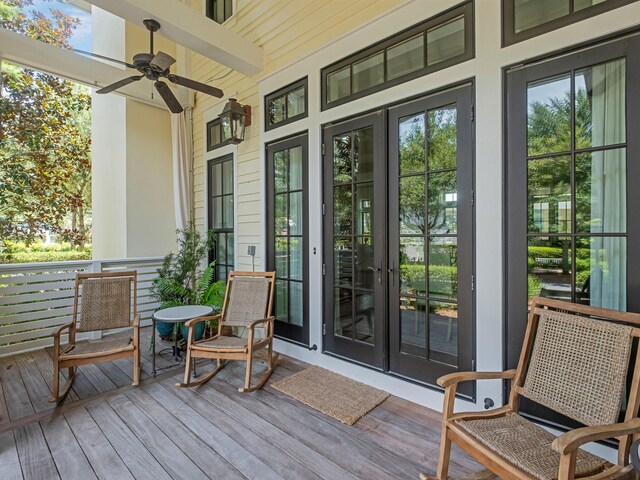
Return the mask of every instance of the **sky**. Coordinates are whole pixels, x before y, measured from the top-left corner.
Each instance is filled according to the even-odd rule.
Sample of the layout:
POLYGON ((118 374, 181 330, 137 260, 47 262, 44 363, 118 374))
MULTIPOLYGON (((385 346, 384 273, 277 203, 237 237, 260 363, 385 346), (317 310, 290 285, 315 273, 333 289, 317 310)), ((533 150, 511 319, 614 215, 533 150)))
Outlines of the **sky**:
POLYGON ((78 49, 88 51, 92 51, 92 34, 91 13, 67 2, 66 3, 61 0, 33 0, 33 5, 26 8, 30 12, 34 10, 38 11, 49 17, 51 16, 50 11, 51 8, 62 10, 66 14, 80 19, 81 23, 74 31, 70 41, 72 47, 78 49))

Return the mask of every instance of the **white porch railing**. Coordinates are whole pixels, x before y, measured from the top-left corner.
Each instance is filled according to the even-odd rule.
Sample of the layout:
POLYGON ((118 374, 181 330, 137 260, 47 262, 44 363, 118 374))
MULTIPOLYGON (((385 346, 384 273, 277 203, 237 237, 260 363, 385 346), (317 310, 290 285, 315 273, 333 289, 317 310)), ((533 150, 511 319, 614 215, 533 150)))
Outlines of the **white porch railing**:
POLYGON ((0 265, 0 356, 41 348, 52 345, 51 333, 59 326, 71 321, 73 310, 74 280, 77 272, 103 272, 123 270, 136 270, 138 274, 137 297, 138 311, 141 315, 142 325, 151 324, 151 316, 158 304, 150 298, 150 286, 162 261, 160 257, 98 261, 100 260, 0 265))

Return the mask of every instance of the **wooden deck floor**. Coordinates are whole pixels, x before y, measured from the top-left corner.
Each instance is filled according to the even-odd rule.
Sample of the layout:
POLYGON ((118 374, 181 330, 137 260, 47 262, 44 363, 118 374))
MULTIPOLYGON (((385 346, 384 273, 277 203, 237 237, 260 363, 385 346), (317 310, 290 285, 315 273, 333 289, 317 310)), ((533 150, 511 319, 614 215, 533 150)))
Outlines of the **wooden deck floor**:
MULTIPOLYGON (((245 394, 236 391, 243 378, 243 362, 232 362, 207 384, 197 389, 178 389, 174 385, 181 372, 180 366, 170 369, 154 378, 150 376, 150 354, 147 350, 150 332, 148 327, 143 338, 143 380, 138 387, 131 387, 131 362, 124 360, 80 367, 73 390, 63 406, 55 408, 46 402, 50 392, 51 360, 46 350, 0 359, 0 479, 125 479, 136 478, 156 480, 174 478, 261 479, 417 479, 419 471, 435 471, 439 443, 440 415, 436 412, 392 396, 352 426, 347 426, 306 406, 266 385, 261 391, 245 394)), ((454 449, 450 474, 464 477, 480 469, 468 456, 454 449)), ((304 368, 304 363, 282 356, 271 381, 276 381, 304 368)), ((158 366, 170 366, 171 360, 159 359, 158 366)))

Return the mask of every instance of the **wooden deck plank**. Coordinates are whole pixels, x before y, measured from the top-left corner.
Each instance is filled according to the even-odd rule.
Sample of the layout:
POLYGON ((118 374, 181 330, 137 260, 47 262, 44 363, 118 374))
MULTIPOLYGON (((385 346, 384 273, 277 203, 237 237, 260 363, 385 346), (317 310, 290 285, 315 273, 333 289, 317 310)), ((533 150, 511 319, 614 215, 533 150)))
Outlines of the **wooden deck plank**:
POLYGON ((31 403, 36 413, 39 412, 52 409, 53 405, 47 401, 51 393, 51 387, 44 378, 30 353, 25 353, 23 359, 17 365, 21 375, 31 403))
MULTIPOLYGON (((352 426, 345 425, 292 399, 271 387, 271 383, 307 367, 306 363, 282 356, 272 378, 262 390, 248 394, 236 392, 243 382, 244 362, 232 362, 207 384, 196 389, 176 389, 173 382, 182 378, 182 367, 167 371, 156 379, 150 378, 150 351, 143 354, 143 382, 140 388, 131 386, 132 359, 125 359, 79 368, 74 388, 62 407, 44 411, 53 363, 45 350, 0 359, 0 416, 0 475, 0 479, 23 478, 22 470, 26 466, 36 478, 143 478, 155 480, 174 478, 276 478, 329 479, 335 478, 416 479, 419 471, 436 471, 441 414, 396 397, 391 397, 352 426), (42 466, 35 466, 38 453, 43 456, 42 466)), ((470 457, 455 447, 452 453, 451 474, 464 478, 481 469, 470 457)), ((197 365, 200 373, 211 367, 205 360, 197 365)), ((265 366, 259 361, 254 370, 256 377, 265 366)), ((151 327, 145 333, 148 342, 151 327)))
MULTIPOLYGON (((164 388, 155 383, 147 388, 150 394, 165 404, 171 404, 170 396, 175 396, 179 398, 202 416, 204 422, 209 423, 231 438, 245 449, 250 456, 254 456, 283 478, 295 478, 316 479, 320 478, 314 471, 320 472, 309 467, 309 461, 303 461, 312 455, 304 451, 289 437, 283 441, 284 434, 272 426, 269 430, 270 435, 257 435, 256 431, 231 416, 218 405, 208 402, 194 391, 182 389, 178 389, 174 386, 168 385, 164 388)), ((353 478, 349 473, 316 454, 316 462, 312 465, 319 469, 324 468, 331 478, 353 478)), ((184 421, 191 421, 192 414, 185 418, 177 417, 184 421)), ((181 415, 181 411, 175 411, 174 415, 181 415)))
MULTIPOLYGON (((176 391, 176 395, 184 396, 189 403, 198 406, 199 411, 206 412, 212 417, 223 415, 215 424, 242 425, 251 432, 252 437, 257 435, 266 442, 274 445, 280 451, 288 454, 311 471, 323 478, 329 479, 338 478, 356 478, 351 472, 315 450, 316 444, 313 448, 297 439, 295 426, 286 432, 278 426, 267 421, 254 412, 254 409, 259 409, 259 401, 256 395, 229 391, 230 397, 225 396, 218 391, 219 385, 205 386, 192 391, 198 395, 186 395, 192 392, 181 389, 176 391), (247 408, 239 403, 243 397, 247 397, 251 400, 245 404, 247 408)), ((162 383, 168 387, 168 380, 162 383)), ((250 437, 243 444, 249 443, 250 437)), ((376 474, 381 473, 377 469, 376 474)), ((269 461, 268 456, 265 461, 269 461)))
MULTIPOLYGON (((194 434, 182 436, 184 428, 176 421, 171 426, 176 427, 176 431, 163 432, 156 424, 125 395, 120 394, 108 399, 108 402, 127 426, 133 432, 164 468, 173 478, 205 479, 209 478, 175 443, 180 443, 194 447, 194 453, 201 454, 194 446, 198 443, 194 439, 194 434), (193 440, 192 444, 187 443, 193 440)), ((165 411, 157 421, 170 420, 171 415, 165 411)))
POLYGON ((0 381, 3 385, 4 396, 8 413, 10 420, 13 420, 33 414, 35 411, 31 403, 17 364, 22 358, 21 354, 9 357, 0 358, 0 381))
POLYGON ((28 479, 38 479, 47 480, 56 478, 60 478, 46 441, 39 423, 35 422, 28 425, 14 429, 13 431, 23 476, 28 479))
POLYGON ((89 413, 132 474, 139 480, 170 480, 171 478, 165 471, 158 461, 154 458, 144 445, 130 430, 106 402, 101 402, 86 407, 89 413))
MULTIPOLYGON (((4 423, 8 423, 10 420, 4 395, 1 375, 0 378, 0 426, 4 423)), ((0 364, 0 370, 2 367, 0 364)))
POLYGON ((77 480, 89 480, 97 478, 91 466, 69 426, 63 416, 58 415, 40 423, 46 441, 60 476, 64 479, 77 480))
POLYGON ((15 439, 12 431, 8 431, 0 435, 0 477, 4 480, 22 480, 23 478, 22 471, 17 450, 15 439))
MULTIPOLYGON (((132 379, 128 376, 112 361, 108 361, 106 362, 101 362, 95 364, 98 369, 118 388, 132 383, 132 379)), ((131 371, 134 369, 131 363, 131 371)))
POLYGON ((183 441, 176 442, 177 446, 190 444, 190 448, 182 449, 203 471, 209 475, 214 471, 219 478, 241 479, 245 477, 222 457, 217 450, 219 446, 218 438, 211 442, 211 437, 216 435, 211 431, 216 429, 188 405, 169 395, 164 398, 157 399, 149 394, 147 390, 156 386, 160 387, 156 383, 143 389, 128 392, 127 396, 140 408, 148 414, 163 431, 175 432, 174 425, 182 425, 182 432, 176 432, 183 441), (189 431, 198 438, 194 442, 189 440, 189 431), (168 420, 160 418, 169 416, 168 420))
POLYGON ((132 475, 99 427, 94 421, 87 410, 83 406, 65 412, 64 416, 68 424, 78 441, 82 449, 98 478, 104 479, 108 478, 115 479, 134 479, 132 475))
POLYGON ((235 378, 243 368, 239 365, 236 372, 231 369, 225 372, 226 368, 218 374, 220 384, 209 383, 203 387, 211 397, 216 397, 216 391, 228 397, 294 437, 300 442, 315 449, 324 456, 352 472, 359 478, 416 478, 419 472, 417 466, 412 468, 406 462, 399 462, 393 454, 359 439, 356 434, 356 430, 314 410, 318 415, 313 415, 301 407, 309 408, 290 398, 291 402, 284 402, 263 389, 248 395, 237 395, 236 390, 226 381, 235 378), (252 397, 259 399, 259 403, 252 397))
MULTIPOLYGON (((410 459, 410 462, 416 465, 423 471, 426 465, 432 465, 435 472, 439 450, 441 419, 440 414, 408 401, 402 400, 404 412, 411 410, 423 411, 427 410, 434 414, 422 415, 417 423, 432 431, 424 434, 431 440, 432 444, 423 437, 412 435, 411 431, 407 431, 396 438, 388 432, 395 428, 392 423, 386 424, 375 417, 378 409, 391 409, 391 406, 383 407, 390 400, 388 399, 359 420, 353 425, 356 429, 354 433, 363 441, 389 452, 402 452, 403 457, 410 459), (412 444, 412 440, 421 445, 417 448, 412 444)), ((452 449, 452 455, 450 467, 451 476, 463 478, 482 469, 480 465, 458 447, 454 445, 452 449)), ((313 416, 329 418, 317 411, 274 389, 269 384, 264 388, 282 401, 296 404, 313 416)), ((287 358, 273 376, 274 382, 300 370, 298 366, 294 364, 295 360, 287 358)), ((270 403, 273 407, 282 411, 287 408, 277 400, 269 399, 270 403)), ((349 427, 331 419, 337 428, 344 429, 349 427)), ((401 401, 397 397, 389 397, 401 401)))
POLYGON ((102 393, 108 391, 113 390, 117 388, 113 381, 98 368, 96 364, 89 364, 78 367, 78 370, 82 372, 87 378, 91 383, 98 393, 102 393))

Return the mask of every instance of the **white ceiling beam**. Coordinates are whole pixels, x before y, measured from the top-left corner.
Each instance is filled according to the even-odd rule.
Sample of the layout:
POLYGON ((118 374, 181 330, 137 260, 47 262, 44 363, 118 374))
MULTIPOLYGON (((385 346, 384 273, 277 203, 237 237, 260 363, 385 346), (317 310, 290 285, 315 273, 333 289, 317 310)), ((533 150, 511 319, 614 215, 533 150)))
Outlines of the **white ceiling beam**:
MULTIPOLYGON (((140 73, 129 69, 125 70, 93 59, 82 56, 71 51, 41 42, 5 29, 0 28, 0 58, 36 70, 48 73, 86 85, 93 88, 100 88, 122 79, 140 73)), ((157 93, 151 99, 151 85, 148 80, 143 79, 113 92, 163 108, 167 107, 157 93)), ((182 103, 188 101, 181 87, 179 91, 174 92, 182 103)))
POLYGON ((191 50, 248 76, 256 75, 263 69, 263 53, 261 48, 203 15, 199 12, 175 0, 87 0, 92 4, 138 25, 143 25, 142 21, 147 18, 153 18, 161 24, 159 34, 191 50))

